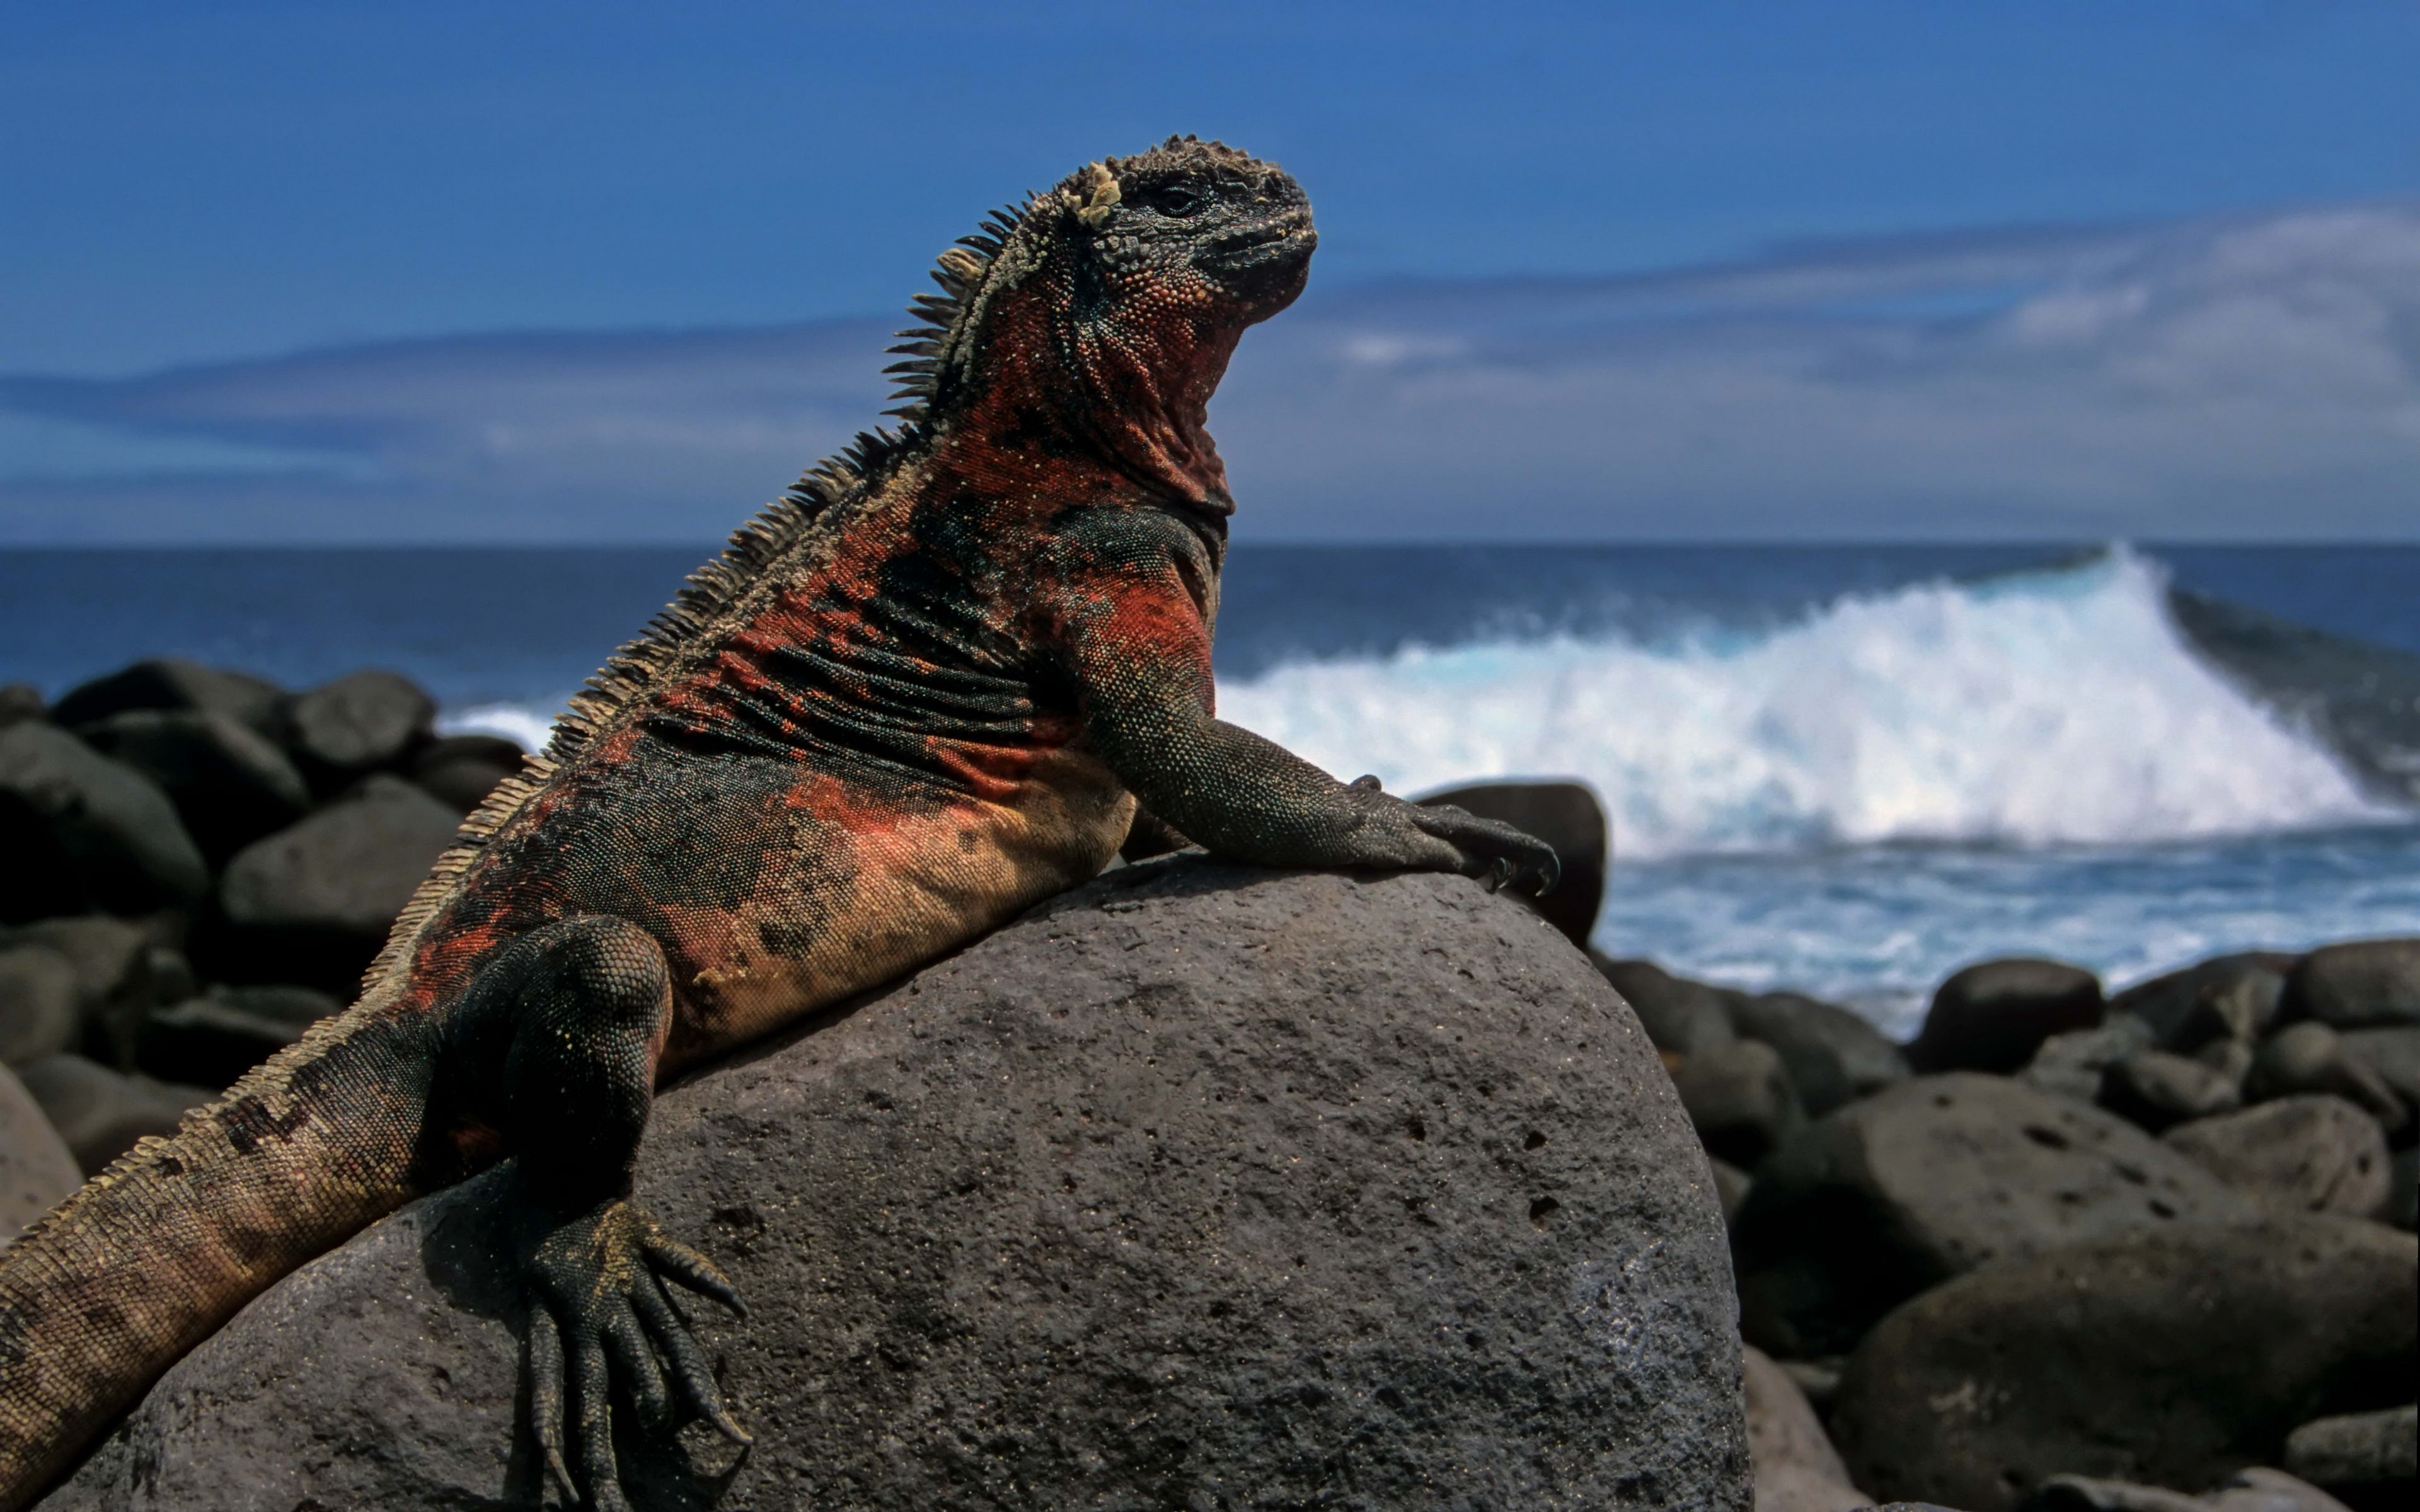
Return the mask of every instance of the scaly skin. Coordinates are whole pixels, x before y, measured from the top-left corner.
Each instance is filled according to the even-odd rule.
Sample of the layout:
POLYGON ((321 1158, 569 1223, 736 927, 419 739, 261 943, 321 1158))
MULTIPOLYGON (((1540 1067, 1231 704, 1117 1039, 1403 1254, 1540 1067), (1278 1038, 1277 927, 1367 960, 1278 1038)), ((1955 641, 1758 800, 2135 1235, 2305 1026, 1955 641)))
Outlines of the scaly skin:
POLYGON ((1296 297, 1315 239, 1302 192, 1274 166, 1190 138, 1086 168, 946 254, 908 351, 904 432, 874 434, 801 481, 590 686, 539 760, 484 805, 403 916, 357 1002, 160 1139, 147 1140, 0 1257, 0 1512, 25 1505, 167 1366, 276 1279, 411 1197, 514 1156, 534 1431, 553 1473, 603 1508, 625 1505, 611 1443, 616 1392, 659 1429, 690 1413, 743 1438, 664 1282, 738 1305, 720 1272, 628 1201, 637 1146, 659 1079, 929 961, 1101 870, 1135 823, 1138 802, 1212 852, 1274 865, 1445 869, 1551 886, 1553 853, 1516 830, 1343 783, 1212 714, 1211 636, 1231 500, 1204 411, 1242 331, 1296 297))

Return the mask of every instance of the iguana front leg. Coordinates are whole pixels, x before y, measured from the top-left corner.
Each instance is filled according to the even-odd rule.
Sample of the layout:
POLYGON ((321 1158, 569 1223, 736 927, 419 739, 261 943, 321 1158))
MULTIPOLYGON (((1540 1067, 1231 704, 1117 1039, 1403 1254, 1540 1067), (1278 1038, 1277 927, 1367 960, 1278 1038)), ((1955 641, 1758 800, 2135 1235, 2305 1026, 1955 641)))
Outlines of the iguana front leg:
POLYGON ((1451 808, 1412 805, 1382 793, 1374 777, 1345 783, 1261 735, 1215 717, 1206 600, 1214 571, 1205 549, 1183 526, 1160 514, 1109 515, 1080 526, 1066 538, 1053 629, 1078 695, 1086 734, 1102 757, 1153 814, 1215 854, 1267 865, 1454 871, 1544 893, 1559 876, 1552 848, 1518 829, 1451 808))
POLYGON ((513 1236, 529 1300, 525 1342, 532 1432, 566 1493, 609 1512, 627 1508, 612 1443, 612 1388, 616 1379, 651 1427, 669 1428, 681 1410, 710 1422, 737 1443, 749 1439, 724 1403, 707 1358, 665 1286, 669 1281, 742 1311, 730 1281, 702 1254, 673 1238, 630 1198, 636 1152, 651 1107, 656 1064, 671 1022, 672 999, 665 956, 651 935, 622 919, 588 917, 554 922, 521 935, 482 968, 448 1017, 442 1083, 459 1089, 442 1116, 498 1128, 514 1158, 513 1236))

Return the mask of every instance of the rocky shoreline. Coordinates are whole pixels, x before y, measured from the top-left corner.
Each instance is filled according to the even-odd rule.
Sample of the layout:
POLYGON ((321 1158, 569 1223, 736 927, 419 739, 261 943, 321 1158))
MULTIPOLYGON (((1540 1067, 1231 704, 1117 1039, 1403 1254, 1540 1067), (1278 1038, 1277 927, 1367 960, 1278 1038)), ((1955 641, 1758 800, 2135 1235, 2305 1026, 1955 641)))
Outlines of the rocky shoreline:
MULTIPOLYGON (((1690 1176, 1718 1195, 1745 1355, 1746 1443, 1763 1512, 1827 1512, 1893 1497, 1974 1511, 2376 1508, 2414 1503, 2415 1204, 2420 1175, 2420 938, 2224 956, 2112 994, 2088 970, 2048 960, 1983 961, 1941 983, 1917 1038, 1899 1045, 1849 1010, 1795 993, 1750 993, 1672 976, 1650 961, 1590 958, 1642 1026, 1705 1160, 1690 1176)), ((146 1134, 158 1133, 346 999, 394 915, 469 809, 521 759, 510 741, 434 733, 432 701, 396 674, 367 671, 299 694, 212 667, 153 660, 84 685, 51 704, 20 685, 0 693, 0 1233, 12 1233, 146 1134)), ((1455 801, 1552 831, 1583 885, 1550 901, 1550 921, 1583 944, 1606 849, 1602 817, 1581 789, 1512 785, 1466 790, 1455 801)), ((1699 1402, 1707 1445, 1687 1494, 1661 1504, 1634 1478, 1605 1493, 1621 1504, 1725 1504, 1726 1410, 1699 1402)), ((1614 1198, 1574 1191, 1528 1199, 1522 1243, 1614 1198)), ((1540 1353, 1473 1330, 1464 1350, 1518 1376, 1540 1353)), ((1448 928, 1451 892, 1404 903, 1415 926, 1448 928)), ((1563 1149, 1552 1156, 1630 1169, 1639 1149, 1563 1149)), ((1406 1506, 1415 1474, 1386 1498, 1346 1494, 1317 1504, 1406 1506)), ((1486 1229, 1448 1236, 1481 1266, 1486 1229)), ((1522 951, 1568 952, 1534 922, 1522 951)), ((1507 1495, 1566 1471, 1489 1483, 1507 1495)), ((1373 1012, 1368 982, 1331 991, 1373 1012)), ((1588 1137, 1648 1138, 1613 1119, 1588 1137)), ((1454 1370, 1422 1366, 1439 1391, 1454 1370)))

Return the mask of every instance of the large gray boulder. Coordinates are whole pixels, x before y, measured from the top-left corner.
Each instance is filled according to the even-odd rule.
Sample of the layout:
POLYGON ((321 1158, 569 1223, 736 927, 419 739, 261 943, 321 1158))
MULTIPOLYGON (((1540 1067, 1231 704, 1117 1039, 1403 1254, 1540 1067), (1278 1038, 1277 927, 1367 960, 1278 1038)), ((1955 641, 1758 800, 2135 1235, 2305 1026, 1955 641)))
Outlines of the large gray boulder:
POLYGON ((277 708, 287 695, 276 686, 245 673, 210 667, 179 658, 159 658, 138 662, 69 690, 51 710, 52 720, 63 726, 81 726, 130 710, 195 710, 225 715, 266 734, 275 729, 277 708))
POLYGON ((145 1135, 173 1134, 187 1111, 216 1095, 209 1088, 159 1082, 147 1076, 124 1074, 79 1056, 62 1053, 23 1066, 18 1076, 86 1176, 98 1175, 145 1135))
POLYGON ((1804 1123, 1804 1113, 1779 1053, 1767 1044, 1750 1040, 1712 1046, 1687 1057, 1673 1072, 1673 1080, 1683 1107, 1711 1157, 1751 1170, 1779 1143, 1804 1123))
POLYGON ((2208 1487, 2249 1464, 2277 1464, 2289 1429, 2348 1400, 2410 1400, 2414 1383, 2416 1243, 2412 1236, 2357 1219, 2310 1217, 2249 1227, 2169 1225, 1978 1270, 1925 1294, 1887 1317, 1850 1356, 1828 1426, 1856 1482, 1880 1495, 1924 1496, 1973 1512, 2005 1512, 2048 1476, 2070 1473, 2164 1487, 2208 1487))
POLYGON ((1744 1383, 1748 1442, 1755 1473, 1755 1512, 1845 1512, 1871 1506, 1873 1503, 1850 1482, 1848 1473, 1808 1399, 1788 1373, 1760 1350, 1750 1347, 1744 1350, 1744 1383))
POLYGON ((2341 1029, 2388 1025, 2420 1025, 2420 936, 2347 942, 2316 949, 2302 959, 2286 982, 2283 1010, 2288 1018, 2313 1018, 2341 1029))
POLYGON ((2277 1015, 2288 974, 2295 967, 2297 957, 2275 952, 2256 951, 2224 955, 2138 983, 2111 997, 2110 1012, 2131 1014, 2145 1020, 2164 1047, 2189 1051, 2216 1037, 2250 1041, 2267 1030, 2277 1015))
POLYGON ((0 728, 0 919, 23 919, 97 909, 132 914, 193 903, 208 893, 209 875, 203 857, 164 793, 132 768, 101 755, 71 734, 37 720, 0 728))
POLYGON ((2411 1507, 2420 1481, 2420 1409, 2408 1403, 2397 1408, 2321 1418, 2299 1427, 2287 1438, 2283 1460, 2290 1471, 2305 1480, 2349 1494, 2379 1499, 2380 1504, 2411 1507))
POLYGON ((78 973, 70 959, 47 944, 13 940, 0 930, 0 1064, 18 1066, 73 1048, 81 1040, 82 1019, 78 973))
POLYGON ((2070 964, 2037 958, 2005 958, 1978 963, 1954 973, 1937 988, 1917 1038, 1906 1048, 1910 1063, 1921 1072, 1979 1071, 2006 1074, 2025 1067, 2047 1038, 2100 1025, 2106 1008, 2102 984, 2093 973, 2070 964))
POLYGON ((436 706, 428 694, 410 680, 390 671, 365 670, 343 676, 293 699, 286 712, 287 744, 308 773, 325 783, 341 782, 347 775, 394 765, 431 733, 436 706))
POLYGON ((279 747, 254 729, 227 716, 200 710, 129 710, 80 729, 77 733, 99 751, 141 772, 166 794, 207 859, 218 866, 244 845, 300 819, 308 810, 310 798, 302 779, 279 747))
POLYGON ((2330 1094, 2359 1104, 2391 1135, 2403 1128, 2412 1112, 2378 1067, 2361 1058, 2346 1036, 2319 1022, 2306 1021, 2291 1025, 2266 1040, 2248 1070, 2244 1088, 2247 1099, 2260 1101, 2301 1094, 2330 1094))
POLYGON ((199 959, 216 978, 240 981, 298 981, 349 995, 399 912, 458 832, 461 819, 454 810, 402 779, 381 773, 371 776, 355 794, 244 848, 229 863, 219 886, 223 927, 198 941, 199 959))
POLYGON ((1842 1108, 1788 1139, 1760 1168, 1734 1227, 1745 1325, 1750 1342, 1786 1358, 1840 1352, 1886 1312, 1916 1292, 1978 1267, 2125 1231, 2203 1220, 2249 1221, 2255 1207, 2195 1163, 2106 1113, 1999 1077, 1962 1073, 1911 1080, 1842 1108))
MULTIPOLYGON (((704 1323, 755 1448, 751 1456, 632 1453, 637 1504, 659 1507, 1746 1507, 1751 1494, 1725 1235, 1703 1159, 1649 1041, 1580 953, 1519 904, 1455 877, 1278 873, 1188 861, 1122 869, 816 1027, 677 1085, 659 1099, 640 1167, 640 1197, 734 1273, 753 1316, 704 1323)), ((534 1495, 537 1477, 513 1420, 519 1350, 497 1253, 494 1177, 416 1204, 285 1281, 172 1370, 47 1508, 473 1507, 534 1495)))
POLYGON ((1673 976, 1650 960, 1592 956, 1599 969, 1631 1008, 1658 1049, 1676 1056, 1691 1055, 1715 1045, 1730 1043, 1736 1037, 1730 1016, 1730 1004, 1741 995, 1713 985, 1673 976))
POLYGON ((0 933, 0 941, 9 946, 50 950, 70 966, 77 1026, 70 1042, 57 1048, 81 1050, 116 1065, 127 1062, 142 1015, 152 1005, 160 980, 155 967, 162 963, 148 930, 125 920, 101 914, 41 919, 0 933))
POLYGON ((1845 1103, 1907 1079, 1911 1072, 1903 1052, 1868 1021, 1848 1009, 1792 992, 1735 995, 1729 1007, 1732 1029, 1742 1037, 1767 1044, 1779 1054, 1807 1114, 1819 1117, 1845 1103))
POLYGON ((2391 1165, 2385 1140, 2376 1122, 2352 1103, 2334 1096, 2316 1094, 2280 1099, 2242 1111, 2180 1124, 2164 1134, 2164 1143, 2188 1156, 2262 1207, 2284 1216, 2308 1212, 2332 1212, 2359 1217, 2379 1217, 2390 1198, 2391 1165))
POLYGON ((0 1247, 13 1241, 19 1232, 82 1186, 85 1178, 70 1151, 33 1097, 10 1070, 0 1066, 0 1247))

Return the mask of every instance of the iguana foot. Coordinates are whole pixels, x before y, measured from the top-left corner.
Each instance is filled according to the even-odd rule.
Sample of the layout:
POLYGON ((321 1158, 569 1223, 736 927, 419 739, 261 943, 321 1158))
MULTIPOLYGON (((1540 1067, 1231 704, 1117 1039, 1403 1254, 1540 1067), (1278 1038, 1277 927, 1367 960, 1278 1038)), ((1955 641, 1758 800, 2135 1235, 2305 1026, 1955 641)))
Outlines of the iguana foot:
POLYGON ((676 1411, 708 1422, 737 1443, 752 1442, 724 1402, 706 1354, 664 1283, 673 1281, 745 1317, 745 1309, 729 1279, 705 1255, 667 1235, 656 1220, 627 1200, 613 1199, 568 1220, 533 1212, 523 1221, 519 1250, 531 1302, 524 1348, 532 1429, 549 1468, 566 1495, 606 1512, 628 1512, 613 1443, 611 1388, 616 1378, 644 1424, 660 1432, 676 1427, 676 1411))
POLYGON ((1550 845, 1508 824, 1477 816, 1456 806, 1401 803, 1383 795, 1378 778, 1365 775, 1346 786, 1364 804, 1382 802, 1401 808, 1403 815, 1419 833, 1450 847, 1455 858, 1449 866, 1464 874, 1485 880, 1491 891, 1509 887, 1542 898, 1559 882, 1559 859, 1550 845))

